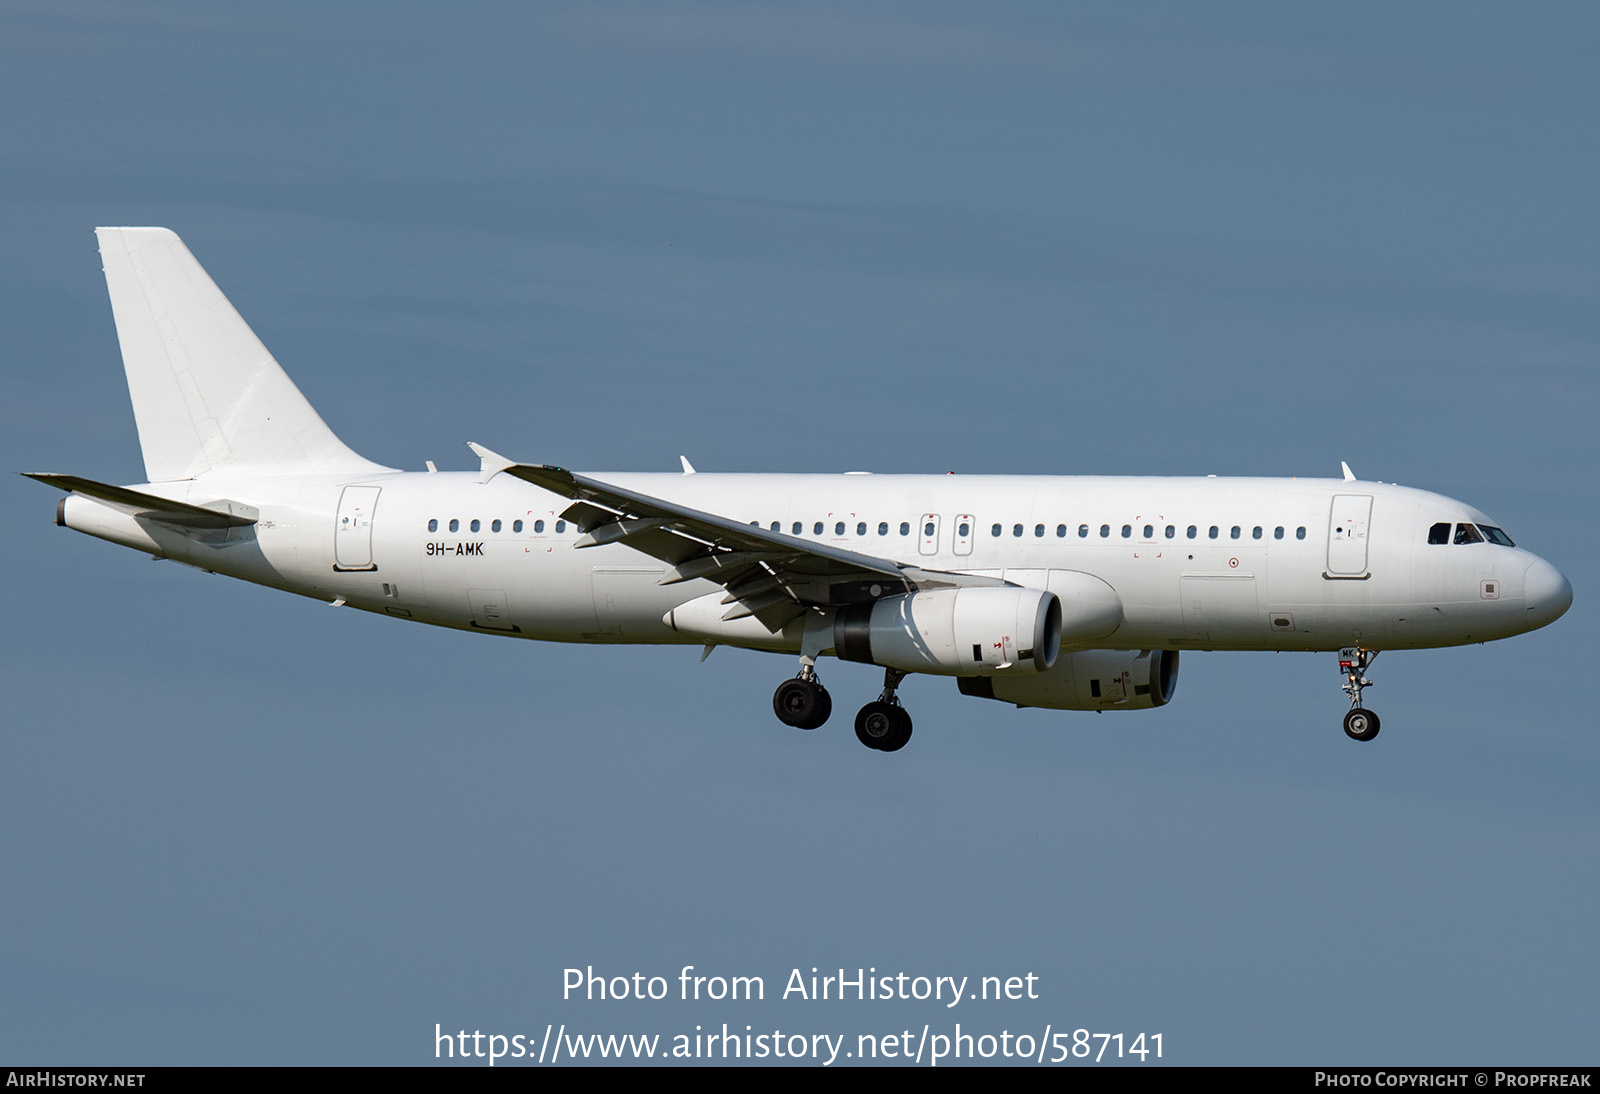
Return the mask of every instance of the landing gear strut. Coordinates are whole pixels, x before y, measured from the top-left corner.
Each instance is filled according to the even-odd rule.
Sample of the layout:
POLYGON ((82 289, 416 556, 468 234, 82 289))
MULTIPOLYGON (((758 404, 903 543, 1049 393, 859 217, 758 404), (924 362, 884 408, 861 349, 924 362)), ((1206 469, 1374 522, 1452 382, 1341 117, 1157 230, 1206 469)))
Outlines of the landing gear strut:
POLYGON ((1344 730, 1347 736, 1357 741, 1370 741, 1378 735, 1381 723, 1377 714, 1361 706, 1363 688, 1374 685, 1365 675, 1366 671, 1378 655, 1379 651, 1359 649, 1340 650, 1340 667, 1347 679, 1342 690, 1350 696, 1352 709, 1345 715, 1344 730))
POLYGON ((831 699, 811 665, 803 665, 799 675, 780 684, 772 697, 775 714, 785 724, 805 730, 813 730, 824 724, 831 714, 831 699))
POLYGON ((913 729, 912 720, 898 700, 896 690, 905 674, 894 669, 886 669, 884 689, 878 700, 867 704, 859 711, 854 723, 858 739, 869 748, 888 752, 897 751, 909 741, 913 729))

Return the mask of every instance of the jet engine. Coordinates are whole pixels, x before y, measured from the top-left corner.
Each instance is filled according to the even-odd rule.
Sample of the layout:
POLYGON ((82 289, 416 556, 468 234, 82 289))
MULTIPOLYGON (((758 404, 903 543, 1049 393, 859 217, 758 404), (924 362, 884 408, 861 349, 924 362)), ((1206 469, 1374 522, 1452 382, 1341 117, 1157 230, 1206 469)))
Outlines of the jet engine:
POLYGON ((1115 650, 1093 650, 1062 654, 1050 669, 1028 677, 963 677, 956 682, 964 695, 1010 702, 1019 707, 1035 707, 1068 710, 1120 710, 1147 709, 1165 705, 1172 698, 1178 677, 1179 652, 1164 650, 1123 651, 1115 650))
POLYGON ((839 659, 875 664, 903 671, 947 675, 984 674, 1038 674, 1055 664, 1061 641, 1062 619, 1059 597, 1043 589, 1009 586, 924 590, 839 609, 834 621, 834 648, 839 659))

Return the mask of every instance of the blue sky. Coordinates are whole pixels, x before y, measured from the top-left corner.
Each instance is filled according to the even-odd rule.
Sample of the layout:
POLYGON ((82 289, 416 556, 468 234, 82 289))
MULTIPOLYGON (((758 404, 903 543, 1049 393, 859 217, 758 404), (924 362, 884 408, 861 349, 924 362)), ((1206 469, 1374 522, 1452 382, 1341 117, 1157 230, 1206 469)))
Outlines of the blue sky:
MULTIPOLYGON (((598 470, 747 470, 1334 475, 1342 458, 1364 476, 1432 489, 1477 505, 1574 581, 1575 608, 1549 630, 1491 646, 1385 656, 1369 696, 1386 728, 1370 747, 1346 741, 1332 655, 1187 655, 1173 705, 1127 716, 1017 711, 958 696, 947 680, 907 682, 917 739, 892 759, 862 750, 841 718, 814 735, 778 727, 768 697, 791 663, 748 652, 542 646, 408 627, 180 569, 51 526, 51 493, 15 475, 3 485, 14 562, 1 629, 7 791, 0 799, 0 1059, 32 1063, 431 1063, 434 1030, 690 1033, 696 1024, 855 1034, 910 1029, 1157 1031, 1177 1063, 1546 1063, 1590 1060, 1596 1022, 1596 742, 1586 689, 1593 548, 1600 156, 1593 138, 1600 17, 1586 5, 863 5, 19 4, 0 12, 0 195, 5 467, 134 482, 142 469, 91 230, 97 223, 163 224, 177 230, 335 430, 363 455, 407 469, 475 467, 467 439, 516 457, 598 470), (1040 999, 972 1008, 775 1000, 792 967, 1039 977, 1040 999), (767 979, 762 1004, 563 1002, 563 968, 674 976, 682 966, 767 979)), ((841 710, 877 692, 875 671, 826 665, 841 710)))

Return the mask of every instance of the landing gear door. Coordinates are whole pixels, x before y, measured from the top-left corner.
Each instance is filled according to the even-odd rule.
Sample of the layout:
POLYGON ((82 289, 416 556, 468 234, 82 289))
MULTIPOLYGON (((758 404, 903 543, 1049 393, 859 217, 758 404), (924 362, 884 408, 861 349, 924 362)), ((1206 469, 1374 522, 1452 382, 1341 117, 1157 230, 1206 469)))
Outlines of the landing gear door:
POLYGON ((372 523, 380 488, 365 486, 347 486, 342 490, 335 530, 335 571, 369 571, 378 569, 371 558, 372 523))
POLYGON ((1338 495, 1333 498, 1330 516, 1328 547, 1328 577, 1366 577, 1368 570, 1368 536, 1373 498, 1369 495, 1338 495))
POLYGON ((938 553, 939 545, 939 516, 935 514, 925 514, 920 517, 919 528, 920 535, 919 548, 920 555, 930 556, 938 553))

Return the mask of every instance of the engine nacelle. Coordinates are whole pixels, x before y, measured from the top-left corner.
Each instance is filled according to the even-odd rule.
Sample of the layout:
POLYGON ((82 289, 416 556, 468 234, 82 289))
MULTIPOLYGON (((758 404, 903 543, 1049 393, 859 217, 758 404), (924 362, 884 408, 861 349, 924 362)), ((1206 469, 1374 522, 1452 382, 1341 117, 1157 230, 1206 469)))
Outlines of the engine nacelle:
POLYGON ((1147 709, 1164 705, 1171 700, 1177 681, 1179 658, 1178 651, 1156 650, 1135 651, 1095 650, 1063 654, 1050 670, 1026 677, 974 677, 957 680, 962 694, 1012 703, 1019 707, 1035 707, 1068 710, 1122 710, 1147 709))
POLYGON ((834 622, 834 650, 840 659, 874 664, 903 671, 945 675, 1042 673, 1057 661, 1062 629, 1061 605, 1055 594, 1042 589, 1009 586, 926 590, 839 609, 834 622))

